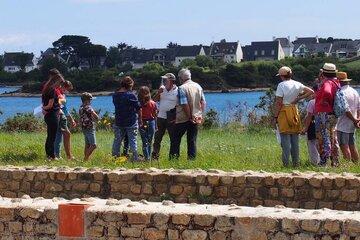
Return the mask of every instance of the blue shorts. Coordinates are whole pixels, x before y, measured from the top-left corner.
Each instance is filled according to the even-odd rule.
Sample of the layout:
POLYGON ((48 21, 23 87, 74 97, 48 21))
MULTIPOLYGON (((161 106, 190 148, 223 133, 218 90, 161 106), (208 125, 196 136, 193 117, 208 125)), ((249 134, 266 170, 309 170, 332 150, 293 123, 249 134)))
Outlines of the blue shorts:
POLYGON ((96 140, 95 129, 83 129, 83 132, 85 140, 85 145, 96 145, 96 140))
POLYGON ((339 131, 337 131, 337 139, 340 146, 347 145, 355 145, 355 138, 354 133, 347 133, 339 131))

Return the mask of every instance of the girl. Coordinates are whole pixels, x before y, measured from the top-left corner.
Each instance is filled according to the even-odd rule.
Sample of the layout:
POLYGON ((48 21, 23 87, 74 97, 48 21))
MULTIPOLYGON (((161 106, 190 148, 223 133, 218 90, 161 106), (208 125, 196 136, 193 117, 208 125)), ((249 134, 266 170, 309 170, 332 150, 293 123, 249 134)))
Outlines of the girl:
POLYGON ((42 99, 44 118, 45 122, 47 126, 47 136, 45 146, 46 155, 49 160, 53 160, 56 159, 54 149, 54 145, 57 131, 59 123, 58 116, 60 108, 58 96, 56 93, 55 89, 60 86, 61 83, 64 82, 64 78, 57 69, 51 69, 49 73, 49 80, 45 84, 42 91, 42 99))
POLYGON ((142 120, 143 125, 140 128, 140 133, 142 141, 142 145, 143 153, 145 160, 150 160, 151 152, 152 141, 153 139, 156 127, 156 119, 158 110, 157 107, 156 103, 152 100, 151 99, 150 90, 148 87, 144 86, 139 89, 139 93, 138 95, 141 106, 142 120))
POLYGON ((65 93, 66 93, 70 92, 73 88, 73 84, 69 81, 65 81, 58 90, 59 103, 61 104, 61 108, 59 116, 59 125, 55 141, 55 155, 58 159, 60 156, 60 148, 62 140, 63 137, 64 139, 64 147, 67 158, 68 159, 74 159, 71 152, 71 132, 69 131, 68 124, 68 119, 70 122, 72 127, 74 127, 77 125, 69 112, 67 108, 65 93))

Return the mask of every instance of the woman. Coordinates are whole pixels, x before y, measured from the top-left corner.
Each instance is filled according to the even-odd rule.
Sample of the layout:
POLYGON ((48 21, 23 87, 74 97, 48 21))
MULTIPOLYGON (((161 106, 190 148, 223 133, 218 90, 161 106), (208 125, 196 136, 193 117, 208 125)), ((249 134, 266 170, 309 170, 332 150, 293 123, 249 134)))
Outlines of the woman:
POLYGON ((315 96, 315 121, 316 137, 318 141, 319 147, 320 161, 319 166, 325 166, 330 158, 332 166, 338 166, 338 147, 336 141, 335 134, 335 130, 337 119, 334 113, 333 107, 336 93, 340 86, 338 79, 336 74, 337 70, 335 65, 331 63, 325 63, 323 67, 320 71, 319 78, 320 82, 318 90, 315 96))
POLYGON ((112 155, 115 157, 120 157, 120 146, 126 135, 129 141, 130 149, 133 155, 133 161, 138 161, 137 144, 137 138, 136 140, 139 125, 142 126, 141 110, 139 101, 135 95, 132 91, 134 85, 134 81, 131 77, 127 76, 121 82, 121 88, 113 94, 113 103, 115 107, 115 115, 114 134, 115 136, 112 149, 112 155))
POLYGON ((292 70, 288 67, 283 67, 279 69, 278 77, 279 75, 282 81, 278 86, 276 92, 275 110, 274 115, 274 120, 278 125, 279 130, 280 134, 282 151, 282 159, 284 167, 288 167, 289 163, 289 158, 291 154, 293 167, 299 166, 299 135, 301 131, 301 123, 299 113, 297 107, 297 102, 309 96, 314 93, 312 89, 303 85, 302 83, 295 81, 291 79, 292 75, 292 70))
POLYGON ((46 155, 49 160, 54 160, 55 158, 54 145, 57 131, 59 123, 58 114, 60 108, 58 96, 56 90, 64 80, 63 76, 60 73, 57 69, 51 69, 49 73, 49 80, 45 84, 42 91, 42 100, 44 116, 44 119, 47 126, 47 136, 45 146, 46 155))

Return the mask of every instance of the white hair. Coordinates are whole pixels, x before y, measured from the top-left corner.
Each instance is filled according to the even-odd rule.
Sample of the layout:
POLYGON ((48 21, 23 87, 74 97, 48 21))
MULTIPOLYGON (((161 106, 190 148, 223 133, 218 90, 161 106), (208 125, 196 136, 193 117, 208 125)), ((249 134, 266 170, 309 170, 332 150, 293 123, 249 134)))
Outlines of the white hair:
POLYGON ((185 81, 191 79, 191 73, 189 69, 184 68, 180 70, 178 74, 178 77, 181 79, 179 80, 185 81))

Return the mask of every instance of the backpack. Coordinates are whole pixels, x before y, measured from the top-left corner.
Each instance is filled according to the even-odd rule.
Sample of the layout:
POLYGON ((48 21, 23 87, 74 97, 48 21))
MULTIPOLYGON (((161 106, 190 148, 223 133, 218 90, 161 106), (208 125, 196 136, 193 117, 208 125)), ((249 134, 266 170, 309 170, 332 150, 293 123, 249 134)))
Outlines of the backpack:
POLYGON ((349 106, 348 104, 344 93, 336 82, 332 82, 336 85, 337 89, 334 100, 333 109, 333 111, 335 115, 337 118, 343 115, 349 110, 349 106))

